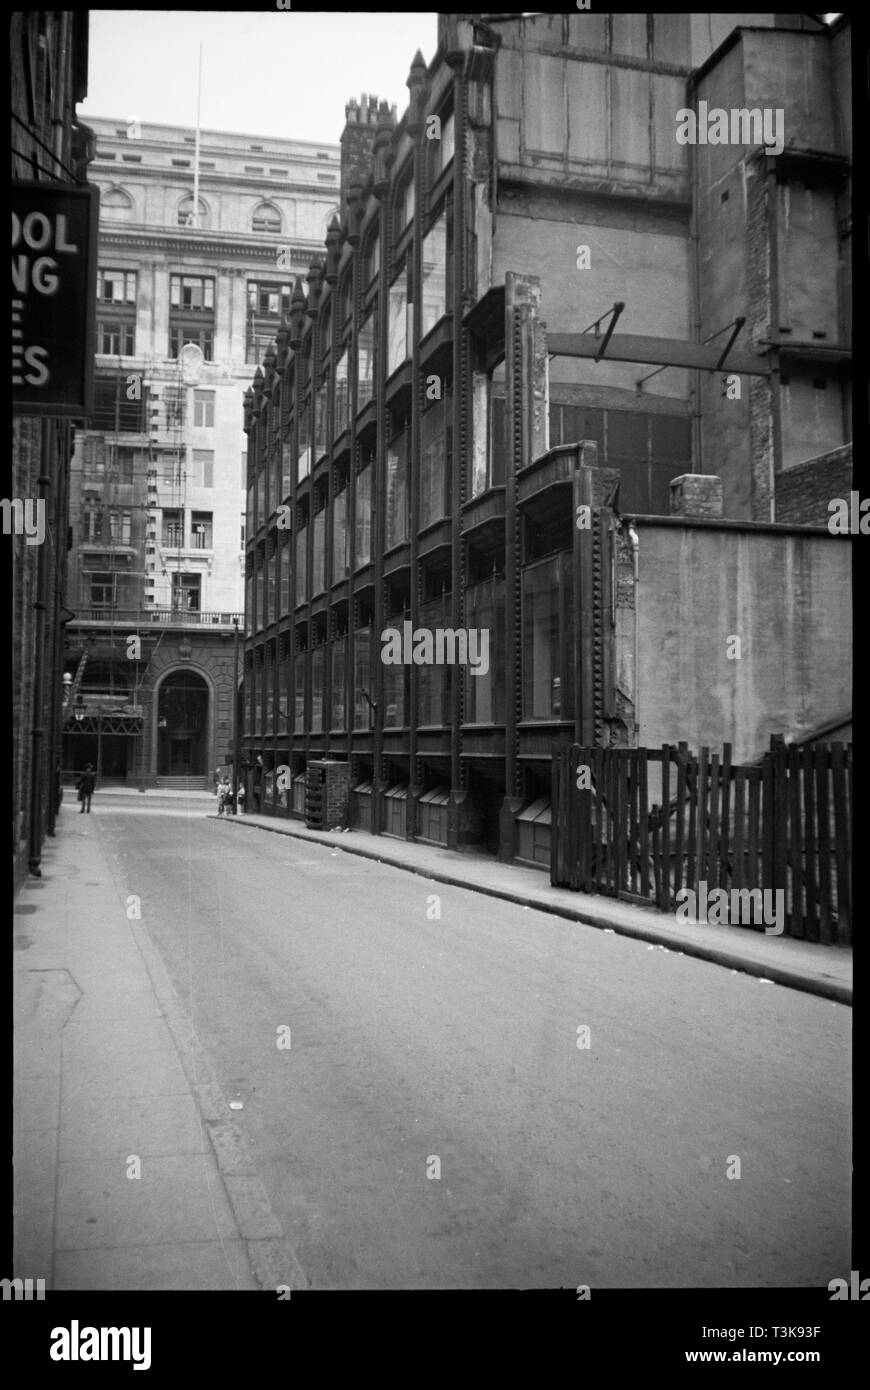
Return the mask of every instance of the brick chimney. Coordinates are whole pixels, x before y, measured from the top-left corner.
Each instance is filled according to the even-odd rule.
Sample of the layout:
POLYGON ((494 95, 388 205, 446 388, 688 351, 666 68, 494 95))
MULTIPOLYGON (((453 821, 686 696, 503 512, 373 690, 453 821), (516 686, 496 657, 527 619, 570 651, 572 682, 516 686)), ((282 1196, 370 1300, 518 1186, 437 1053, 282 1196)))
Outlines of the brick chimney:
POLYGON ((670 482, 670 515, 713 519, 723 517, 723 487, 721 478, 714 475, 683 474, 670 482))
MULTIPOLYGON (((378 122, 384 118, 383 105, 377 97, 363 94, 359 103, 352 97, 346 106, 346 124, 340 140, 341 150, 340 192, 342 217, 348 211, 347 195, 352 186, 365 187, 372 173, 373 163, 373 147, 378 122)), ((392 123, 396 121, 396 108, 392 107, 392 123)))

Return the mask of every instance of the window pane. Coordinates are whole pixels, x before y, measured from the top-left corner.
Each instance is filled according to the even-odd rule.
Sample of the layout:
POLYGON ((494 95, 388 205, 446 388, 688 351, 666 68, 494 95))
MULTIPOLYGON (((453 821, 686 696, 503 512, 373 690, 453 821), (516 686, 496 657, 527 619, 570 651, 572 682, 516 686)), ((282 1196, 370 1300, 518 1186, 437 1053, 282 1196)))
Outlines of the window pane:
POLYGON ((423 317, 422 332, 424 337, 447 311, 447 278, 446 274, 447 240, 446 218, 443 213, 423 240, 422 267, 422 313, 423 317))
MULTIPOLYGON (((474 674, 470 665, 464 670, 465 688, 465 719, 467 723, 503 723, 505 716, 505 681, 504 644, 500 637, 504 630, 504 602, 505 586, 503 578, 483 583, 466 591, 466 619, 468 628, 489 633, 488 645, 489 669, 484 671, 485 662, 481 662, 478 674, 474 674)), ((483 636, 477 638, 479 654, 484 651, 483 636)))
POLYGON ((346 522, 346 512, 347 492, 345 488, 335 496, 333 503, 332 569, 332 582, 336 583, 347 577, 348 571, 348 534, 346 522))
POLYGON ((304 732, 305 728, 305 673, 306 655, 303 651, 296 655, 294 664, 295 705, 294 720, 294 728, 296 732, 304 732))
POLYGON ((331 647, 331 697, 330 728, 334 730, 343 730, 345 722, 345 681, 346 659, 346 638, 342 637, 333 640, 331 647))
MULTIPOLYGON (((445 705, 448 685, 446 668, 443 664, 420 665, 418 673, 418 720, 421 725, 442 725, 444 721, 445 705)), ((433 630, 450 626, 445 599, 440 598, 419 607, 419 627, 433 630)))
POLYGON ((276 602, 276 557, 273 553, 267 560, 266 575, 266 600, 265 623, 268 624, 274 621, 277 615, 275 606, 276 602))
POLYGON ((348 427, 350 411, 348 367, 348 353, 346 349, 339 358, 336 366, 335 383, 335 412, 334 437, 338 436, 348 427))
POLYGON ((296 535, 295 544, 295 602, 297 606, 307 600, 306 570, 307 558, 307 545, 308 527, 301 527, 296 535))
POLYGON ((315 398, 315 436, 314 455, 315 461, 322 457, 328 450, 327 417, 328 383, 324 382, 317 391, 315 398))
POLYGON ((402 196, 402 207, 401 228, 406 228, 413 218, 415 209, 415 187, 413 178, 410 178, 406 184, 402 196))
POLYGON ((324 661, 326 648, 322 645, 315 648, 311 654, 311 721, 310 728, 312 732, 322 732, 323 728, 324 661))
POLYGON ((191 518, 191 540, 193 548, 202 549, 211 549, 213 541, 213 524, 212 512, 199 512, 193 511, 191 518))
POLYGON ((390 549, 406 540, 408 536, 407 493, 407 447, 408 433, 405 427, 390 441, 387 451, 386 518, 386 548, 390 549))
POLYGON ((311 463, 310 410, 310 405, 307 400, 299 415, 297 454, 298 463, 297 482, 309 475, 311 463))
POLYGON ((360 410, 372 399, 374 379, 374 314, 370 314, 360 328, 358 346, 358 398, 357 409, 360 410))
POLYGON ((357 474, 355 500, 355 564, 357 568, 369 563, 371 558, 371 467, 367 467, 357 474))
POLYGON ((287 614, 290 609, 290 560, 291 556, 290 533, 286 532, 284 537, 281 549, 280 578, 280 602, 279 617, 287 614))
POLYGON ((198 427, 205 427, 210 428, 214 426, 214 393, 209 391, 194 390, 194 425, 198 427))
MULTIPOLYGON (((389 665, 384 667, 384 727, 401 727, 404 723, 404 709, 405 667, 400 665, 389 665)), ((401 632, 401 619, 397 618, 389 625, 398 626, 401 632)))
POLYGON ((454 116, 452 112, 442 123, 441 138, 441 169, 443 170, 454 157, 455 147, 455 135, 454 116))
POLYGON ((559 647, 559 557, 524 570, 522 580, 523 677, 523 718, 545 720, 562 717, 561 658, 559 647))
POLYGON ((210 450, 194 450, 192 452, 192 485, 198 487, 211 488, 213 484, 213 473, 214 451, 210 450))
POLYGON ((325 565, 325 536, 326 510, 322 509, 314 518, 313 529, 313 563, 312 596, 322 592, 326 586, 325 565))
POLYGON ((448 393, 442 401, 435 404, 422 416, 422 447, 420 467, 420 511, 419 522, 421 529, 441 519, 446 513, 446 485, 449 463, 449 442, 450 397, 448 393))
POLYGON ((371 659, 370 655, 371 631, 368 627, 356 631, 354 643, 354 729, 369 729, 371 720, 371 708, 368 700, 374 700, 374 693, 371 687, 371 659))
POLYGON ((282 442, 281 455, 281 495, 282 501, 290 494, 291 486, 292 448, 293 444, 292 421, 282 442))
POLYGON ((407 357, 408 351, 407 321, 408 317, 407 270, 403 270, 399 277, 389 291, 388 310, 388 352, 387 375, 392 375, 407 357))

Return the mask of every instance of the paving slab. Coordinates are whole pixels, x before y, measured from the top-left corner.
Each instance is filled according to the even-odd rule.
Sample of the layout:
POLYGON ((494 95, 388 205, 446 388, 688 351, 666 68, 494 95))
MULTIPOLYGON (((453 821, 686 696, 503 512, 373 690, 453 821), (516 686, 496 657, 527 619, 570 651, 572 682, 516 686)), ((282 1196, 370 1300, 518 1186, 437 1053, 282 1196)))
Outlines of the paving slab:
POLYGON ((128 1177, 127 1155, 110 1154, 60 1162, 58 1172, 57 1250, 87 1249, 116 1245, 139 1245, 231 1239, 239 1234, 217 1165, 209 1154, 149 1158, 141 1155, 141 1178, 128 1177))
POLYGON ((187 1093, 167 1096, 143 1097, 102 1097, 87 1095, 76 1100, 66 1097, 61 1110, 60 1157, 64 1161, 99 1156, 125 1156, 132 1153, 147 1157, 205 1153, 209 1147, 199 1110, 192 1096, 187 1093))
POLYGON ((239 1239, 202 1242, 178 1242, 140 1246, 127 1246, 60 1252, 57 1258, 54 1288, 62 1290, 86 1290, 96 1287, 107 1290, 138 1291, 191 1291, 256 1290, 259 1286, 251 1273, 249 1256, 245 1243, 239 1239))

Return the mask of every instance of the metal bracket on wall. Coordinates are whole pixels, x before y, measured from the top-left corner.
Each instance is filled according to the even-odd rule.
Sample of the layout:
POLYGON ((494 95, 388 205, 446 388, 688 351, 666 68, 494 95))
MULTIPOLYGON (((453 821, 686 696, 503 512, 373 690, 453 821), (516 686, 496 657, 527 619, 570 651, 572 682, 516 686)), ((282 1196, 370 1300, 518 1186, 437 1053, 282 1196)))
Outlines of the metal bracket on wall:
POLYGON ((606 330, 601 347, 593 360, 597 363, 605 354, 616 325, 625 307, 625 302, 618 301, 614 303, 613 308, 603 315, 585 330, 584 334, 594 328, 596 337, 600 337, 599 326, 607 316, 611 314, 611 320, 606 330))

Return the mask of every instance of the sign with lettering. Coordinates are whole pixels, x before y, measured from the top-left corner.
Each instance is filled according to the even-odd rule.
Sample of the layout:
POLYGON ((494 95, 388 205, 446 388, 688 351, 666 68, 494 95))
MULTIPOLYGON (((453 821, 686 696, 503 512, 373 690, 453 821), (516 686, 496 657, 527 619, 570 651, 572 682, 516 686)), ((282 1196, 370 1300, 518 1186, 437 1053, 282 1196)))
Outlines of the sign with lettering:
POLYGON ((14 414, 87 417, 92 413, 99 192, 97 187, 20 181, 12 186, 12 378, 14 414))

